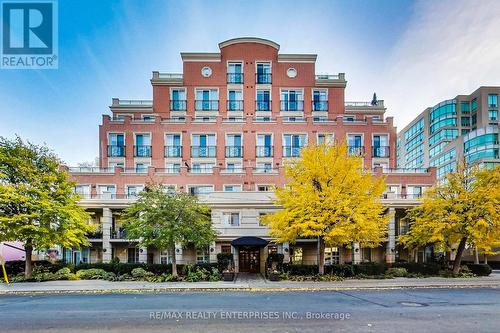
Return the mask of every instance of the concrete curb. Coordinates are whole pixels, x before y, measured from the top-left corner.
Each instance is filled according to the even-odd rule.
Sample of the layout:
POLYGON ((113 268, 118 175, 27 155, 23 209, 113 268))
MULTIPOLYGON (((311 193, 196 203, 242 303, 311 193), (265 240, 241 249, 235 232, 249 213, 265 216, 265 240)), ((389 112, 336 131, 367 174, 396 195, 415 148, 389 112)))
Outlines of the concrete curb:
POLYGON ((309 287, 299 288, 295 287, 273 288, 246 287, 224 288, 166 288, 108 289, 101 289, 91 290, 87 289, 75 290, 45 290, 23 291, 12 291, 0 290, 0 296, 13 295, 34 295, 57 294, 122 294, 145 293, 160 293, 183 292, 273 292, 308 292, 331 291, 366 290, 390 290, 413 289, 464 289, 487 288, 500 289, 500 284, 480 284, 478 285, 448 285, 404 286, 378 286, 326 287, 309 287))

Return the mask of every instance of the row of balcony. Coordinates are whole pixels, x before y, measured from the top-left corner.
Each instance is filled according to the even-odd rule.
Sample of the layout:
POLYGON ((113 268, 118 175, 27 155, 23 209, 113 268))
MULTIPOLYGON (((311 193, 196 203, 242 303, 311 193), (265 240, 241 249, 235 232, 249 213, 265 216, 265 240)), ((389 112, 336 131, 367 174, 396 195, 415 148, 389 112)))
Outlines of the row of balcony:
MULTIPOLYGON (((216 157, 217 153, 217 146, 191 146, 191 157, 216 157)), ((126 146, 109 145, 107 148, 108 152, 108 157, 126 157, 126 146)), ((390 157, 390 146, 371 146, 371 157, 390 157)), ((140 146, 134 146, 134 157, 152 157, 152 146, 146 145, 142 145, 140 146)), ((182 146, 164 146, 164 157, 182 157, 182 146)), ((243 146, 225 146, 225 157, 243 157, 243 146)), ((256 157, 274 157, 274 146, 256 146, 256 157)), ((283 157, 297 157, 300 153, 301 146, 283 146, 283 157)), ((349 146, 349 153, 352 155, 365 155, 365 146, 349 146)))
MULTIPOLYGON (((195 111, 219 111, 219 100, 195 100, 195 111)), ((304 101, 302 100, 293 101, 281 100, 280 103, 280 111, 304 111, 304 101)), ((227 111, 244 111, 244 100, 228 100, 226 103, 226 107, 227 111)), ((187 111, 187 100, 170 100, 170 107, 171 111, 187 111)), ((272 101, 255 101, 255 111, 272 111, 272 101)), ((311 107, 312 111, 328 111, 328 101, 311 101, 311 107)))

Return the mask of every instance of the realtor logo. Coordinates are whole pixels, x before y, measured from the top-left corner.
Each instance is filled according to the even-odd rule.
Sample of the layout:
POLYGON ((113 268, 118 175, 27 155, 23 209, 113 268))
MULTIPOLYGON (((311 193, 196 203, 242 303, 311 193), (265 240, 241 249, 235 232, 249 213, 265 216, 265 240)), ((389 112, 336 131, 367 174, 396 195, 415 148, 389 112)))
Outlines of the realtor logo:
POLYGON ((29 1, 11 0, 6 0, 1 3, 2 35, 1 69, 53 69, 58 67, 57 22, 57 2, 50 0, 29 1))

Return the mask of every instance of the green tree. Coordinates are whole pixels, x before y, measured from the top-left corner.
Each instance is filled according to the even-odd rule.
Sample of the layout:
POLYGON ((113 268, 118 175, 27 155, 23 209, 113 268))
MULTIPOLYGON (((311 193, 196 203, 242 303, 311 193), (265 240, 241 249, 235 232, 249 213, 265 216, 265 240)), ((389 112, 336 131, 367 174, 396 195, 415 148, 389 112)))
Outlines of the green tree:
POLYGON ((324 274, 324 245, 331 246, 351 245, 356 242, 366 247, 375 247, 385 238, 388 216, 384 214, 385 210, 381 203, 381 196, 386 187, 383 178, 376 178, 369 172, 365 172, 362 167, 362 157, 349 154, 348 147, 343 143, 332 145, 309 146, 301 149, 301 158, 286 165, 285 171, 288 182, 285 187, 276 189, 277 205, 284 207, 275 213, 263 216, 263 220, 270 228, 271 235, 275 237, 281 242, 295 242, 297 238, 314 237, 318 239, 318 251, 319 273, 324 274))
POLYGON ((32 251, 45 249, 55 245, 60 245, 66 247, 79 247, 88 243, 86 234, 94 229, 88 224, 89 215, 78 203, 79 196, 74 193, 74 183, 69 180, 67 172, 60 167, 60 161, 46 146, 38 146, 24 141, 18 137, 12 141, 0 136, 0 240, 5 241, 23 241, 26 253, 25 276, 30 279, 32 272, 32 251))
POLYGON ((448 174, 444 182, 440 182, 425 192, 421 205, 414 208, 408 213, 408 220, 410 224, 410 230, 408 234, 400 237, 401 242, 408 248, 416 248, 432 244, 437 250, 450 251, 456 247, 456 254, 453 266, 453 273, 458 275, 463 254, 467 246, 471 249, 476 247, 487 253, 491 253, 495 247, 500 245, 500 166, 493 169, 481 169, 477 166, 470 167, 463 162, 458 164, 457 171, 448 174))
POLYGON ((140 245, 144 247, 152 246, 161 251, 168 250, 172 257, 172 274, 177 277, 177 265, 175 255, 175 244, 185 245, 192 242, 197 248, 206 248, 216 238, 216 234, 211 225, 211 216, 209 207, 199 203, 197 197, 184 193, 167 193, 166 188, 158 184, 149 184, 146 189, 139 194, 137 201, 125 209, 123 216, 124 224, 128 238, 136 238, 140 240, 140 245))

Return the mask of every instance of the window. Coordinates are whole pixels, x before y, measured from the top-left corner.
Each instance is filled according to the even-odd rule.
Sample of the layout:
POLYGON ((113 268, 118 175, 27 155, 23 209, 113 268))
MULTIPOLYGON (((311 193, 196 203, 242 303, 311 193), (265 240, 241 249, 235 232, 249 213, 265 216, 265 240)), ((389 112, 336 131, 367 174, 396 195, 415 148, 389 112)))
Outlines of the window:
POLYGON ((143 121, 146 122, 154 122, 155 120, 155 116, 147 115, 143 115, 142 118, 143 121))
POLYGON ((171 264, 172 262, 172 256, 168 250, 164 250, 160 252, 160 263, 163 264, 171 264))
POLYGON ((231 253, 231 245, 221 245, 221 252, 224 253, 231 253))
POLYGON ((90 185, 76 185, 74 191, 82 198, 90 198, 91 194, 90 185))
POLYGON ((240 90, 229 90, 228 93, 227 110, 230 111, 243 111, 243 102, 242 91, 240 90))
POLYGON ((240 222, 240 214, 238 213, 233 212, 229 212, 227 213, 223 213, 223 224, 226 226, 239 226, 240 222))
POLYGON ((186 93, 184 89, 172 89, 171 92, 171 96, 170 109, 173 111, 186 111, 186 93))
POLYGON ((194 173, 212 173, 213 171, 213 167, 216 165, 213 163, 193 163, 192 165, 191 172, 194 173))
POLYGON ((113 169, 117 167, 125 168, 124 167, 124 163, 122 162, 114 162, 108 161, 108 168, 113 169))
POLYGON ((498 120, 498 111, 496 110, 489 110, 488 113, 490 122, 491 121, 493 121, 498 120))
POLYGON ((461 102, 460 106, 461 108, 461 112, 465 114, 471 113, 470 112, 470 103, 468 102, 461 102))
POLYGON ((273 187, 272 185, 257 185, 257 191, 262 192, 268 192, 272 191, 273 187))
POLYGON ((168 173, 180 173, 181 164, 179 163, 167 163, 165 172, 168 173))
POLYGON ((471 102, 471 110, 472 112, 476 112, 477 108, 477 100, 475 97, 471 102))
POLYGON ((258 134, 257 136, 256 157, 271 157, 273 156, 272 135, 270 134, 258 134))
POLYGON ((138 263, 139 261, 139 248, 128 248, 127 251, 127 262, 130 263, 138 263))
POLYGON ((334 135, 331 133, 321 133, 317 135, 317 142, 319 145, 323 144, 327 145, 331 145, 333 142, 334 135))
POLYGON ((226 172, 235 173, 239 173, 243 172, 242 165, 242 163, 235 163, 231 162, 226 164, 226 172))
POLYGON ((433 123, 430 127, 430 132, 431 134, 435 132, 439 129, 443 127, 453 126, 453 127, 457 126, 457 119, 455 118, 446 118, 433 123))
POLYGON ((165 157, 180 157, 182 156, 181 135, 179 134, 166 134, 165 137, 165 157))
POLYGON ((327 91, 325 90, 314 90, 313 92, 313 96, 312 111, 328 111, 327 91))
POLYGON ((213 186, 211 185, 203 185, 201 186, 190 186, 189 188, 189 192, 191 195, 206 194, 213 192, 213 186))
POLYGON ((410 198, 419 198, 422 196, 423 192, 423 187, 421 186, 408 186, 407 189, 407 196, 410 198))
POLYGON ((227 134, 226 137, 226 152, 225 156, 228 157, 232 158, 237 157, 243 157, 243 153, 242 138, 241 134, 227 134))
POLYGON ((260 162, 256 163, 256 171, 259 172, 264 173, 268 173, 273 171, 272 164, 273 163, 265 162, 260 162))
POLYGON ((229 64, 228 62, 227 75, 227 83, 239 84, 243 83, 242 63, 238 62, 230 62, 229 64))
POLYGON ((114 198, 116 195, 116 189, 115 185, 98 185, 97 190, 97 194, 98 194, 100 198, 114 198))
POLYGON ((227 192, 241 192, 242 190, 242 186, 240 185, 224 185, 224 191, 227 192))
POLYGON ((498 106, 498 95, 496 94, 489 94, 488 97, 488 106, 491 108, 497 108, 498 106))
POLYGON ((330 248, 325 248, 325 255, 324 259, 325 261, 325 265, 329 265, 338 264, 340 263, 340 252, 338 247, 328 247, 330 248))
POLYGON ((258 223, 259 221, 259 226, 266 226, 263 222, 262 220, 265 215, 266 215, 268 214, 264 212, 260 212, 259 214, 258 221, 259 219, 258 223))
POLYGON ((291 260, 293 264, 302 264, 303 260, 303 251, 302 247, 293 247, 292 249, 292 253, 291 260))
POLYGON ((216 139, 215 134, 202 134, 200 135, 196 134, 192 136, 192 149, 191 153, 192 157, 216 157, 216 139))
POLYGON ((151 138, 150 134, 135 134, 135 138, 134 155, 136 157, 151 157, 151 138))
POLYGON ((405 132, 405 140, 407 141, 415 135, 423 130, 424 126, 424 118, 422 118, 419 120, 407 130, 405 132))
POLYGON ((370 262, 372 261, 371 256, 372 258, 372 249, 370 248, 362 248, 361 251, 361 258, 363 262, 370 262))
POLYGON ((124 157, 125 155, 125 145, 124 134, 122 134, 110 133, 108 139, 108 157, 124 157))
POLYGON ((283 136, 283 157, 297 157, 301 154, 300 153, 301 148, 305 146, 306 142, 306 135, 304 134, 286 134, 284 135, 283 136))
POLYGON ((143 191, 144 187, 143 185, 128 185, 127 188, 127 198, 137 198, 138 194, 142 191, 143 191))
POLYGON ((348 137, 348 144, 349 154, 354 155, 362 155, 364 152, 364 148, 362 142, 362 135, 354 134, 349 134, 348 137))
POLYGON ((257 90, 256 105, 256 111, 271 111, 271 99, 270 97, 271 95, 269 90, 257 90))
POLYGON ((149 163, 135 163, 135 172, 138 173, 147 173, 150 165, 149 163))
POLYGON ((196 260, 197 264, 208 263, 209 261, 209 249, 207 248, 203 249, 196 249, 196 260))
POLYGON ((302 90, 282 90, 281 93, 281 111, 303 111, 303 95, 302 90))
POLYGON ((271 64, 269 63, 257 63, 256 83, 259 84, 269 84, 272 82, 271 75, 271 64))
POLYGON ((470 126, 471 122, 471 121, 470 117, 461 117, 461 125, 464 126, 470 126))
POLYGON ((218 111, 219 107, 218 100, 218 89, 196 89, 195 104, 195 111, 218 111))
POLYGON ((373 148, 372 156, 375 157, 389 157, 390 149, 388 139, 388 135, 374 135, 373 137, 372 150, 373 148))

